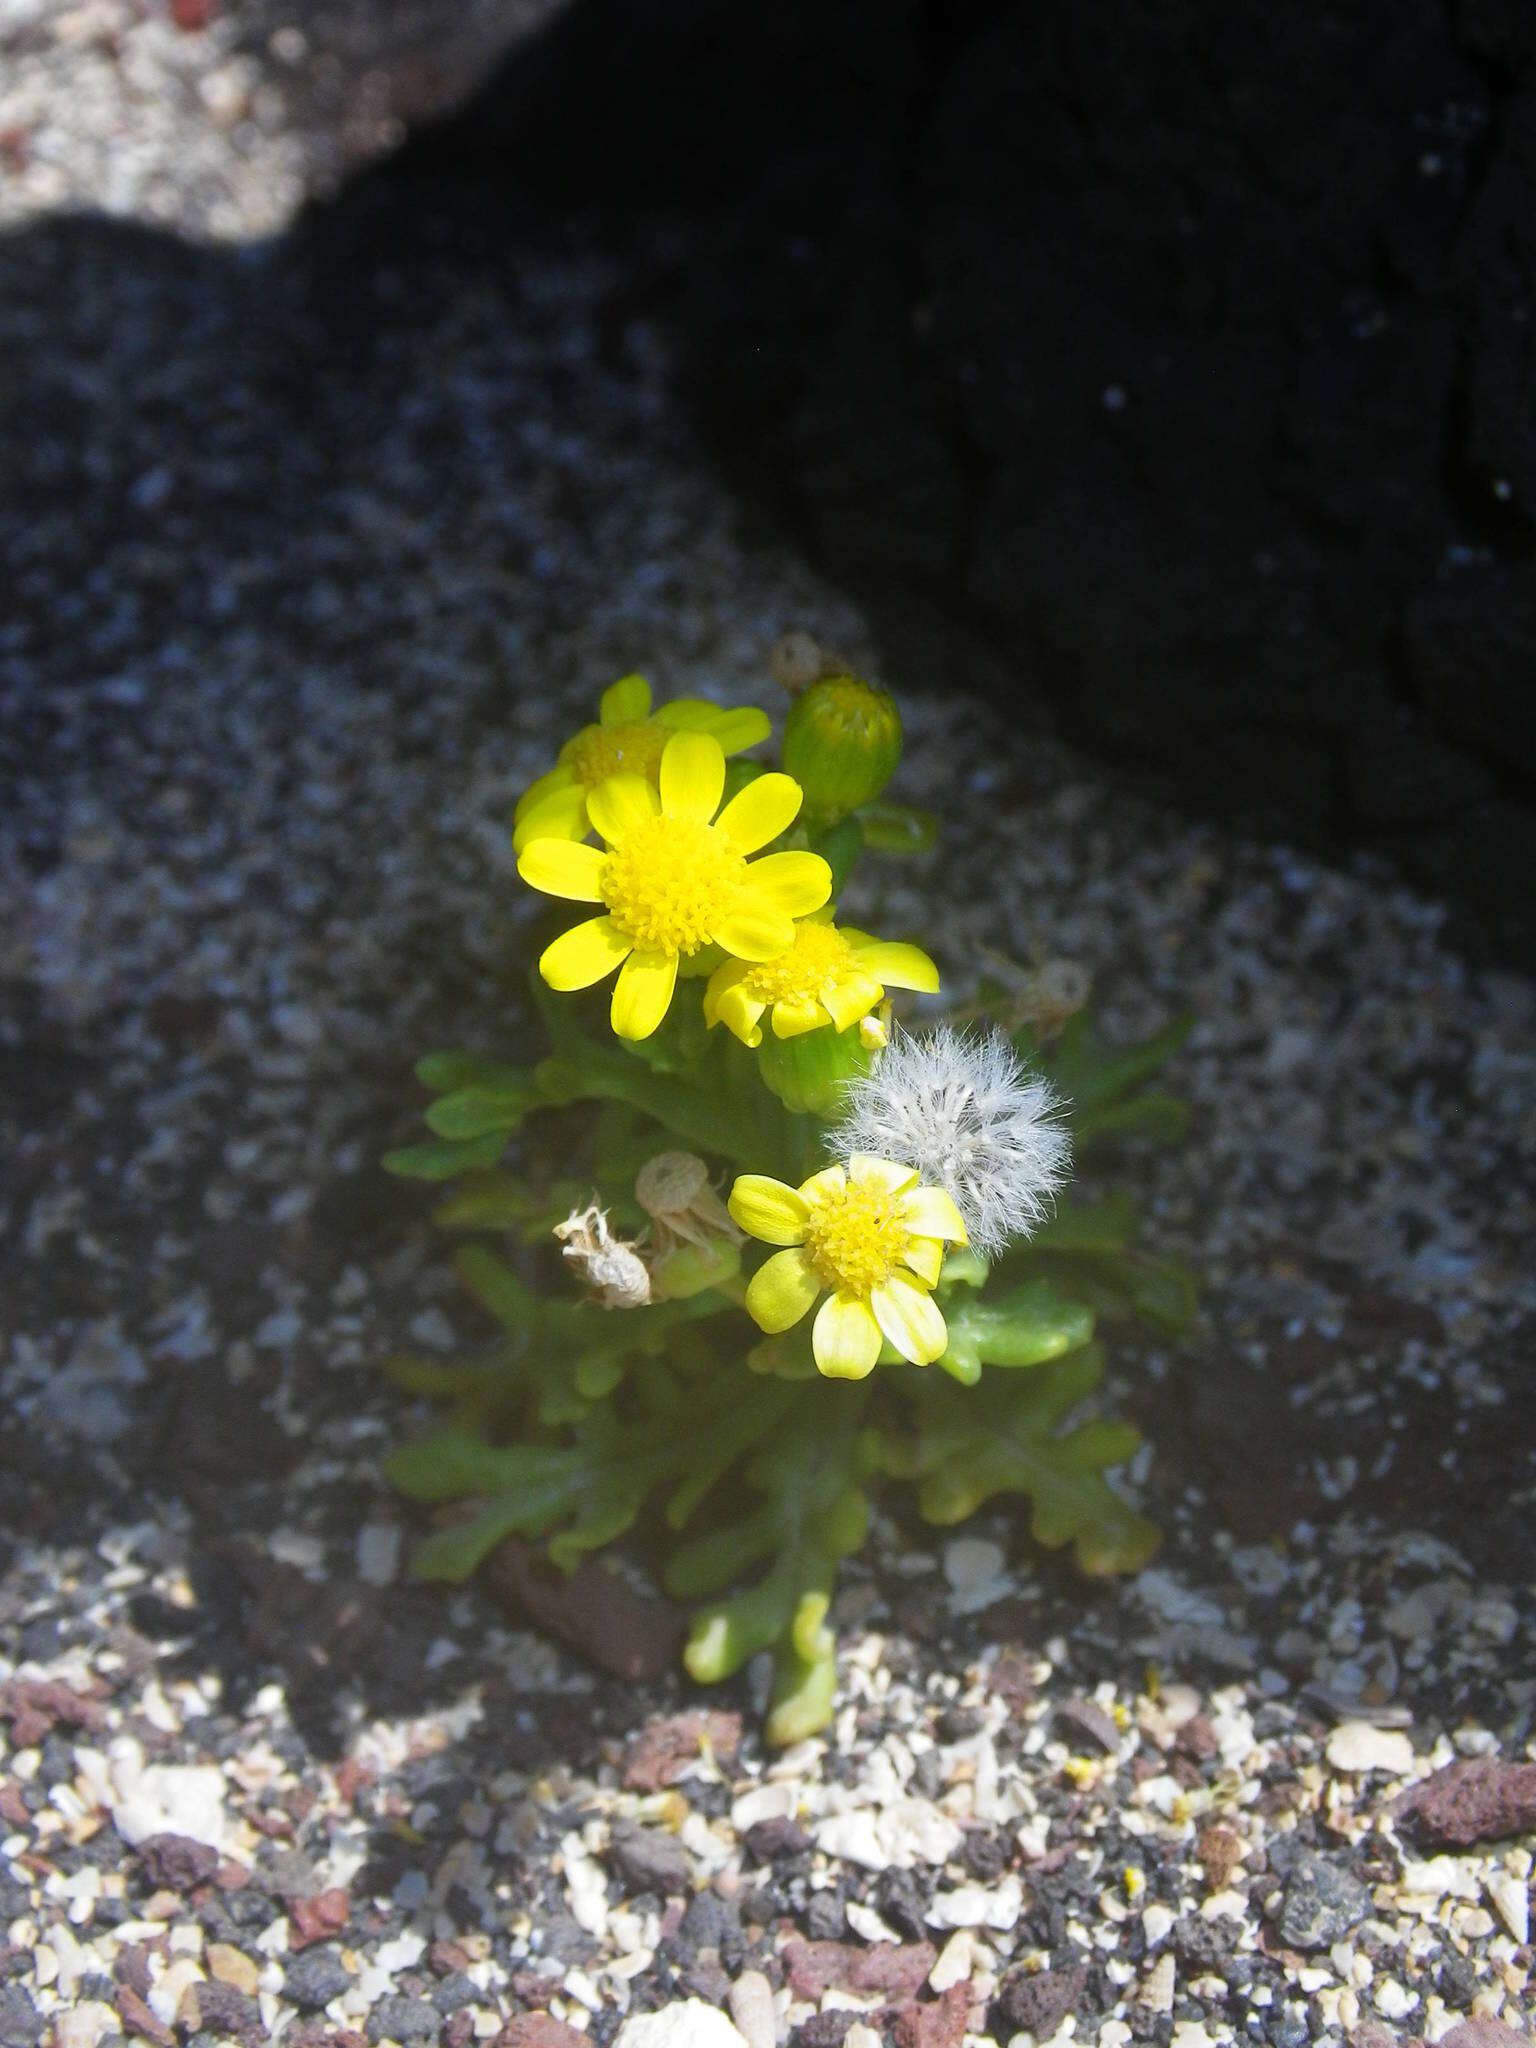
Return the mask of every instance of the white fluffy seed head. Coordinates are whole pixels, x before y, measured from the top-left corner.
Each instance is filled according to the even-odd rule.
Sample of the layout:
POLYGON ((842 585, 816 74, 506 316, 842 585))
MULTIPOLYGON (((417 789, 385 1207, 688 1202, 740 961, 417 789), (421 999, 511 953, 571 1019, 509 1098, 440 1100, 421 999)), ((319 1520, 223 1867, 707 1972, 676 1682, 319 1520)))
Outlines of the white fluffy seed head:
POLYGON ((899 1031, 869 1073, 846 1087, 843 1118, 833 1134, 834 1149, 843 1156, 862 1151, 917 1167, 924 1182, 944 1187, 959 1208, 973 1248, 984 1257, 996 1257, 1012 1240, 1032 1234, 1070 1173, 1070 1137, 1061 1116, 1065 1105, 1047 1080, 1028 1072, 1008 1039, 999 1031, 964 1035, 944 1026, 919 1038, 899 1031))

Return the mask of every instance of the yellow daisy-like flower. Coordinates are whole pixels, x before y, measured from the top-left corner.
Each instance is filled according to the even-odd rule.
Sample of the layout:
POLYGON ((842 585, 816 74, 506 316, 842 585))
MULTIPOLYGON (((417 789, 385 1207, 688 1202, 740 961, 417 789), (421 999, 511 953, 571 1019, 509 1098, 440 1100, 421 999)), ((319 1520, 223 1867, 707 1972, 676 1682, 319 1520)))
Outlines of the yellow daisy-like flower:
POLYGON ((920 1185, 917 1169, 866 1154, 855 1154, 846 1166, 829 1166, 795 1189, 768 1176, 738 1176, 727 1204, 736 1223, 755 1238, 784 1247, 760 1267, 747 1287, 745 1304, 762 1330, 777 1334, 799 1322, 823 1293, 827 1295, 814 1320, 811 1343, 817 1368, 826 1377, 861 1379, 875 1367, 884 1339, 913 1364, 925 1365, 942 1356, 948 1341, 944 1317, 930 1295, 940 1276, 945 1243, 966 1244, 966 1228, 951 1198, 941 1188, 920 1185))
POLYGON ((882 1003, 886 985, 935 994, 940 986, 937 967, 916 945, 881 941, 852 927, 837 928, 828 909, 797 924, 791 945, 772 959, 754 962, 728 960, 710 977, 703 1000, 707 1024, 724 1023, 742 1043, 753 1049, 762 1043, 761 1019, 767 1010, 774 1036, 783 1039, 808 1033, 830 1023, 839 1033, 862 1021, 882 1003))
POLYGON ((580 841, 593 829, 587 802, 589 790, 618 773, 636 773, 656 786, 662 753, 669 737, 676 731, 703 731, 716 739, 727 757, 757 744, 768 736, 771 722, 762 710, 748 707, 724 708, 702 699, 678 698, 652 711, 652 690, 644 677, 634 673, 609 686, 600 700, 598 723, 584 727, 561 747, 556 767, 537 779, 523 794, 514 813, 514 850, 519 854, 530 840, 549 837, 580 841))
POLYGON ((781 773, 765 773, 746 786, 715 816, 724 791, 725 755, 718 739, 702 732, 682 732, 669 737, 660 756, 656 786, 638 774, 620 773, 596 785, 585 796, 590 820, 608 846, 606 851, 561 837, 540 837, 526 843, 517 861, 521 877, 537 890, 572 901, 605 904, 607 913, 574 927, 545 949, 538 966, 547 984, 560 991, 583 989, 619 969, 611 1007, 612 1028, 621 1037, 641 1040, 657 1030, 669 1007, 680 965, 712 943, 745 960, 769 959, 792 944, 795 919, 825 904, 832 874, 826 860, 809 852, 787 851, 747 859, 785 830, 799 812, 803 794, 795 780, 781 773))

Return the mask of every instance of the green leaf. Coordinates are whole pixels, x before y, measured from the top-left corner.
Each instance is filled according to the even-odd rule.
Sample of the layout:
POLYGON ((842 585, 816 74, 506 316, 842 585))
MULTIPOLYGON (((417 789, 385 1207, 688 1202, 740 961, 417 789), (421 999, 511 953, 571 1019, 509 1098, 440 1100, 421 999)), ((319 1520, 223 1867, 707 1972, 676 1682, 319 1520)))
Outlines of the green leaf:
POLYGON ((1089 1205, 1061 1204, 1029 1241, 1029 1251, 1040 1249, 1056 1252, 1115 1252, 1123 1249, 1135 1233, 1138 1209, 1134 1198, 1122 1190, 1100 1203, 1089 1205))
POLYGON ((946 1307, 949 1343, 941 1363, 954 1378, 969 1386, 975 1383, 983 1366, 1034 1367, 1086 1345, 1093 1335, 1094 1313, 1085 1303, 1060 1295, 1047 1279, 1034 1279, 1005 1293, 951 1298, 946 1307))
POLYGON ((517 1531, 520 1511, 517 1500, 511 1496, 490 1500, 477 1515, 434 1532, 415 1545, 410 1562, 410 1575, 414 1580, 464 1583, 498 1544, 517 1531))
POLYGON ((474 1087, 496 1087, 514 1085, 527 1079, 525 1070, 464 1051, 443 1051, 429 1054, 417 1061, 414 1071, 417 1078, 432 1094, 443 1094, 474 1087))
POLYGON ((470 1086, 442 1096, 430 1106, 425 1115, 426 1124, 437 1136, 447 1139, 470 1140, 494 1133, 507 1133, 517 1127, 526 1112, 539 1097, 528 1079, 497 1086, 470 1086))
MULTIPOLYGON (((1182 1016, 1151 1036, 1128 1047, 1116 1048, 1103 1045, 1087 1012, 1080 1012, 1068 1022, 1055 1046, 1040 1062, 1071 1101, 1075 1127, 1091 1111, 1124 1095, 1157 1072, 1184 1043, 1193 1028, 1194 1018, 1182 1016)), ((1026 1057, 1037 1058, 1033 1037, 1024 1032, 1017 1040, 1026 1057)))
POLYGON ((433 1223, 446 1230, 511 1230, 519 1228, 539 1211, 540 1201, 525 1185, 506 1174, 490 1171, 472 1176, 433 1211, 433 1223))
POLYGON ((513 1484, 519 1470, 517 1452, 495 1448, 468 1431, 449 1428, 397 1447, 385 1461, 384 1471, 388 1482, 407 1497, 425 1503, 435 1503, 502 1490, 513 1484))
POLYGON ((1079 1152, 1106 1139, 1136 1138, 1152 1143, 1169 1144, 1179 1142, 1187 1132, 1191 1115, 1190 1105, 1183 1099, 1164 1092, 1150 1091, 1119 1101, 1109 1101, 1079 1117, 1073 1131, 1079 1152))
POLYGON ((1097 1383, 1101 1365, 1091 1348, 1047 1367, 1023 1382, 1024 1392, 986 1403, 975 1393, 955 1395, 947 1402, 931 1401, 920 1441, 919 1511, 926 1520, 945 1527, 963 1522, 998 1493, 1019 1492, 1030 1498, 1032 1534, 1047 1547, 1073 1546, 1080 1568, 1091 1575, 1139 1569, 1154 1554, 1159 1532, 1115 1493, 1103 1477, 1104 1466, 1121 1462, 1137 1448, 1138 1436, 1128 1425, 1092 1421, 1058 1434, 1060 1418, 1097 1383), (956 1413, 957 1406, 973 1410, 971 1418, 956 1413))
POLYGON ((505 1140, 499 1133, 467 1140, 427 1142, 395 1150, 385 1155, 382 1163, 385 1171, 400 1177, 442 1182, 470 1170, 494 1165, 504 1149, 505 1140))
POLYGON ((453 1263, 467 1289, 484 1308, 510 1331, 526 1337, 539 1325, 541 1304, 519 1280, 504 1260, 486 1246, 472 1244, 461 1247, 455 1254, 453 1263))

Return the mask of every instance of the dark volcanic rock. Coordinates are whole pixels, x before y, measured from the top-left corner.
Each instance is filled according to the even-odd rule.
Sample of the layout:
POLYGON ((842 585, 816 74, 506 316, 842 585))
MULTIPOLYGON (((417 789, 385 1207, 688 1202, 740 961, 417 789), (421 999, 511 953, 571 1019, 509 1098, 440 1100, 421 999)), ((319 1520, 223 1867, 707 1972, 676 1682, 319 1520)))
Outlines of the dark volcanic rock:
POLYGON ((1295 1859, 1285 1883, 1279 1923, 1281 1937, 1288 1946, 1304 1951, 1328 1948, 1371 1912, 1371 1894, 1365 1885, 1338 1862, 1306 1851, 1295 1859))
POLYGON ((1529 869, 1536 789, 1528 679, 1536 488, 1536 35, 1517 0, 1351 0, 1321 11, 1269 0, 1127 8, 1121 0, 982 0, 948 9, 912 0, 798 1, 721 16, 685 1, 577 0, 556 31, 320 229, 339 248, 350 219, 409 225, 411 192, 492 177, 525 208, 596 206, 617 232, 663 215, 687 234, 672 303, 685 329, 685 382, 734 478, 788 521, 868 607, 906 686, 947 691, 961 673, 1200 807, 1320 844, 1368 843, 1464 905, 1471 934, 1536 958, 1536 917, 1518 878, 1529 869))

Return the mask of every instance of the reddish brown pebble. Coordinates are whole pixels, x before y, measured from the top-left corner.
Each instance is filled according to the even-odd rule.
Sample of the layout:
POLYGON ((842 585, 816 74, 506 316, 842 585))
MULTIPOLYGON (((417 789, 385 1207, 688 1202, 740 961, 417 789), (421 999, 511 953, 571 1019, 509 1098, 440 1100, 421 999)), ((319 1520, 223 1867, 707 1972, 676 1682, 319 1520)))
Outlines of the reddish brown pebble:
POLYGON ((185 32, 193 33, 203 31, 209 26, 213 13, 212 0, 171 0, 171 16, 175 26, 185 32))
POLYGON ((1451 1763, 1408 1791, 1396 1802, 1395 1813, 1400 1826, 1418 1841, 1434 1848, 1461 1847, 1536 1831, 1536 1764, 1488 1756, 1451 1763))
POLYGON ((969 1986, 956 1983, 931 2003, 912 2002, 897 2010, 890 2018, 889 2033, 897 2048, 960 2048, 967 2026, 971 1999, 969 1986))
POLYGON ((310 1898, 290 1900, 287 1904, 291 1948, 300 1949, 334 1936, 345 1928, 350 1918, 350 1901, 346 1890, 332 1888, 310 1898))
POLYGON ((130 2035, 140 2035, 154 2044, 156 2048, 173 2048, 175 2037, 170 2027, 164 2024, 151 2009, 144 1998, 128 1984, 119 1984, 115 1998, 116 2009, 125 2031, 130 2035))
POLYGON ((496 2040, 496 2048, 590 2048, 584 2035, 544 2012, 517 2014, 506 2022, 496 2040))
POLYGON ((937 1950, 928 1941, 899 1946, 881 1945, 867 1949, 832 1941, 793 1940, 786 1945, 781 1958, 794 1997, 818 2002, 829 1987, 870 1996, 884 1996, 896 2003, 913 1998, 937 1961, 937 1950))
POLYGON ((741 1747, 742 1723, 740 1714, 717 1710, 696 1710, 653 1721, 636 1735, 627 1748, 624 1765, 624 1784, 627 1789, 653 1793, 677 1782, 707 1754, 728 1766, 733 1763, 741 1747))
POLYGON ((1438 2048, 1532 2048, 1532 2036, 1498 2019, 1487 2017, 1477 2017, 1463 2021, 1441 2037, 1438 2048))

